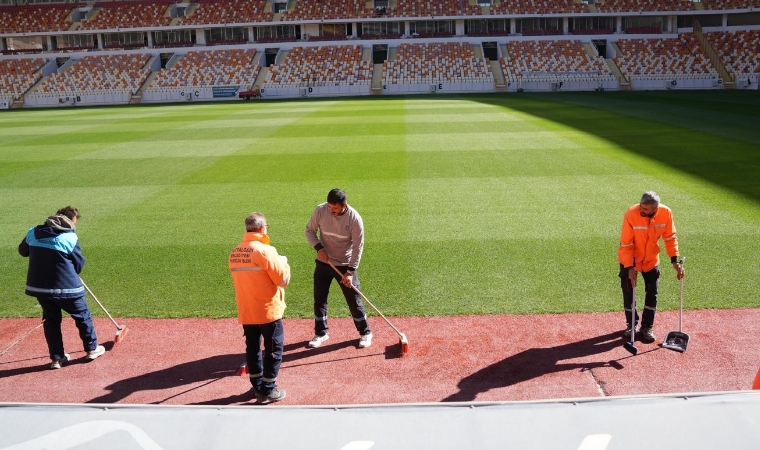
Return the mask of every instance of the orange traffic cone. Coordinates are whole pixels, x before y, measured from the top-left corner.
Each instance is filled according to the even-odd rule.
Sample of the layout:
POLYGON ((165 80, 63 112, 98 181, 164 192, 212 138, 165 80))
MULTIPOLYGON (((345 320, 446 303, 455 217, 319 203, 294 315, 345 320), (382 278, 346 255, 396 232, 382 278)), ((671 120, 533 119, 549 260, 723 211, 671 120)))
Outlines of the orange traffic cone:
POLYGON ((242 363, 239 368, 238 371, 238 376, 244 376, 248 374, 248 370, 247 363, 242 363))
POLYGON ((760 390, 760 368, 754 380, 752 387, 753 390, 760 390))

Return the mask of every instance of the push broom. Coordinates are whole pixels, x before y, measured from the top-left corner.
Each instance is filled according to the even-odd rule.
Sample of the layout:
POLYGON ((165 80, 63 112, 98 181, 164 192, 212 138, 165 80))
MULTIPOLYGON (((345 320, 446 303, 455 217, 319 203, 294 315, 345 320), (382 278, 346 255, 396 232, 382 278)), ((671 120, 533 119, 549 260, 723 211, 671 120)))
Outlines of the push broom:
POLYGON ((97 298, 86 284, 80 279, 83 285, 87 291, 90 295, 104 312, 114 325, 117 329, 114 341, 115 344, 123 340, 128 331, 127 325, 119 325, 110 314, 103 305, 97 298))
MULTIPOLYGON (((352 285, 352 289, 359 295, 361 296, 363 300, 373 308, 378 314, 398 335, 400 339, 401 349, 403 355, 409 352, 409 343, 407 338, 405 334, 403 333, 389 321, 369 299, 360 291, 356 287, 352 285)), ((330 266, 336 271, 336 273, 342 277, 344 274, 339 271, 331 262, 329 262, 330 266)))
POLYGON ((632 301, 631 324, 631 332, 630 341, 624 343, 624 347, 627 351, 633 355, 635 355, 638 353, 638 349, 635 345, 635 331, 637 319, 636 290, 635 283, 632 286, 632 301))

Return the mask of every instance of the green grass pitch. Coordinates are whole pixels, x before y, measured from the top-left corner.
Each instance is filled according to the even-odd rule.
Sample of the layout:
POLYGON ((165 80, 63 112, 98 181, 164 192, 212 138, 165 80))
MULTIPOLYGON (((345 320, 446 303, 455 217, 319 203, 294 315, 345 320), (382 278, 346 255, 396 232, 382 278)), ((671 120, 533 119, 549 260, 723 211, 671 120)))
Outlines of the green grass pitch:
MULTIPOLYGON (((87 263, 82 277, 116 317, 235 317, 236 310, 226 257, 244 233, 243 220, 252 210, 263 212, 269 220, 272 244, 289 257, 293 272, 285 317, 311 318, 313 253, 303 236, 310 213, 332 187, 342 187, 365 221, 366 245, 359 273, 364 293, 387 315, 520 314, 617 311, 622 310, 616 256, 622 213, 647 190, 654 190, 673 208, 682 255, 686 255, 685 306, 690 309, 760 307, 760 112, 758 91, 712 91, 702 92, 567 93, 331 99, 5 111, 0 113, 0 250, 0 317, 35 317, 41 313, 35 299, 23 295, 27 263, 16 251, 26 231, 62 206, 72 204, 83 212, 78 231, 87 263)), ((672 269, 665 263, 661 283, 660 309, 678 308, 678 286, 672 269)), ((331 316, 349 314, 335 284, 331 296, 331 316)))

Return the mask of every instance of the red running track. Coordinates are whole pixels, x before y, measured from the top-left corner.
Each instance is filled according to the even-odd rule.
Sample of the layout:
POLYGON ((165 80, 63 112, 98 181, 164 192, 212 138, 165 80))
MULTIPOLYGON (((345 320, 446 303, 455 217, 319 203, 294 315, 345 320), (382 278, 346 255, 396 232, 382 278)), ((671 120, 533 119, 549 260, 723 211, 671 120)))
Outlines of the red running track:
MULTIPOLYGON (((659 340, 653 344, 636 343, 640 353, 634 357, 624 349, 622 313, 513 316, 398 317, 389 319, 408 336, 410 352, 402 357, 398 336, 378 317, 369 318, 375 335, 372 348, 358 349, 358 335, 349 319, 330 319, 330 340, 317 350, 305 347, 313 332, 312 320, 285 319, 286 346, 278 386, 287 391, 287 397, 276 405, 328 405, 406 403, 458 401, 502 401, 743 390, 750 389, 760 364, 757 338, 760 334, 760 309, 685 311, 684 330, 692 337, 685 354, 662 348, 658 345, 668 331, 678 330, 678 312, 659 312, 655 328, 659 340)), ((64 318, 64 344, 74 360, 59 370, 51 370, 39 319, 0 319, 0 402, 162 404, 186 405, 195 404, 227 405, 252 403, 249 380, 236 374, 245 357, 242 329, 234 319, 123 320, 130 330, 121 343, 113 344, 116 329, 108 319, 95 318, 97 333, 109 352, 93 362, 86 362, 72 319, 64 318)))

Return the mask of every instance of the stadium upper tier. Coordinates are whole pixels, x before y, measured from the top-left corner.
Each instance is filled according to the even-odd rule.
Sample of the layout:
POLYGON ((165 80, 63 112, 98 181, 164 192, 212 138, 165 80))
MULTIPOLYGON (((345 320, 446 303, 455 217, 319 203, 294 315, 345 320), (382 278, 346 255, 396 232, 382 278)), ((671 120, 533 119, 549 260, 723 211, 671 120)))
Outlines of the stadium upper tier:
POLYGON ((491 6, 479 6, 472 0, 394 0, 387 2, 388 6, 375 7, 376 2, 363 0, 290 0, 285 10, 275 13, 272 0, 193 0, 187 3, 176 0, 126 0, 122 1, 97 1, 93 2, 40 4, 24 6, 0 6, 0 34, 27 33, 45 33, 67 31, 123 30, 133 28, 158 28, 203 25, 260 24, 292 24, 296 22, 370 20, 402 21, 406 19, 439 20, 450 18, 484 18, 517 17, 529 15, 596 15, 653 12, 687 12, 699 10, 760 10, 760 0, 707 0, 697 3, 687 0, 601 0, 590 4, 575 0, 495 0, 491 6))
POLYGON ((0 33, 6 34, 11 33, 33 33, 57 31, 68 31, 73 25, 70 15, 75 8, 85 6, 84 2, 81 4, 61 4, 41 5, 19 6, 0 6, 0 33))
POLYGON ((270 10, 266 11, 267 0, 199 0, 196 7, 190 7, 190 12, 177 18, 176 25, 194 25, 248 23, 271 22, 274 15, 270 10))
POLYGON ((596 4, 597 12, 604 13, 635 12, 689 11, 693 11, 697 8, 692 0, 605 0, 596 4))

